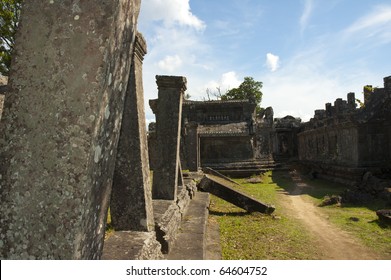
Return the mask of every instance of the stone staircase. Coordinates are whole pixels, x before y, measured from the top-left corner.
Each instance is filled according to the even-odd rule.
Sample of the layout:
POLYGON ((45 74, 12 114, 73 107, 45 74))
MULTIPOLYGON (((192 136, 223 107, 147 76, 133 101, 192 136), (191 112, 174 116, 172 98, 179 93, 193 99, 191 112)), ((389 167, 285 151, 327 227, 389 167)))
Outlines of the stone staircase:
POLYGON ((222 163, 203 163, 203 169, 210 168, 219 172, 225 175, 230 176, 237 178, 249 177, 250 176, 278 168, 280 165, 273 160, 248 160, 246 161, 242 161, 222 163))

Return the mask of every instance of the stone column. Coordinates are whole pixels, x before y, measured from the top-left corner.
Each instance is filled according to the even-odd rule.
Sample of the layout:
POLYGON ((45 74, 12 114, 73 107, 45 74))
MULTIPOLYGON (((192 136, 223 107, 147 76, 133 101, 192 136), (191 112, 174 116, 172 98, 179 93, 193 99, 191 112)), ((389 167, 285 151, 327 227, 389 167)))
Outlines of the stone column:
POLYGON ((111 220, 113 227, 116 231, 120 230, 149 231, 154 229, 154 225, 152 205, 152 194, 151 190, 146 127, 144 107, 142 72, 142 64, 143 58, 146 53, 146 43, 142 35, 139 32, 136 37, 131 71, 126 93, 122 124, 117 151, 117 157, 113 180, 113 186, 110 207, 111 220))
POLYGON ((186 78, 178 76, 156 76, 156 80, 158 87, 158 98, 156 106, 156 126, 157 148, 157 167, 153 174, 153 184, 152 191, 154 199, 161 199, 172 200, 176 199, 176 195, 178 183, 179 155, 180 147, 181 124, 182 106, 183 96, 186 89, 186 78))
POLYGON ((125 92, 129 77, 132 51, 136 32, 136 24, 141 0, 119 0, 115 1, 24 1, 10 77, 10 91, 7 96, 3 118, 0 124, 0 207, 1 213, 0 226, 1 230, 0 259, 99 259, 102 251, 117 146, 121 124, 125 92))
POLYGON ((353 92, 351 92, 347 94, 348 109, 352 111, 354 111, 356 108, 356 104, 355 93, 353 92))
POLYGON ((331 117, 332 115, 332 104, 330 103, 326 103, 325 106, 326 113, 326 117, 331 117))
POLYGON ((391 76, 387 76, 389 77, 385 77, 383 78, 384 82, 384 87, 386 91, 387 92, 391 94, 391 76))
POLYGON ((342 98, 337 98, 334 103, 336 115, 341 115, 343 112, 343 102, 342 98))
POLYGON ((200 166, 199 161, 199 149, 198 124, 195 122, 191 122, 187 124, 186 128, 187 132, 186 139, 186 145, 187 151, 186 149, 188 167, 190 171, 197 172, 200 166))
POLYGON ((373 92, 373 88, 372 85, 367 85, 363 87, 364 97, 364 104, 368 104, 370 101, 372 97, 373 92))

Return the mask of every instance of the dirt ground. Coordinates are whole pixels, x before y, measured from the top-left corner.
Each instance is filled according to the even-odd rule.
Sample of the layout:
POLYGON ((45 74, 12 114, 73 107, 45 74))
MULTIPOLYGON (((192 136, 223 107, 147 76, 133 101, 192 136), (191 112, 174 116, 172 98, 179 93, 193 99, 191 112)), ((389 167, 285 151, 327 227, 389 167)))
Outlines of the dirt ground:
POLYGON ((373 259, 371 260, 381 259, 381 257, 372 250, 362 245, 360 241, 346 232, 332 225, 325 216, 321 214, 317 207, 303 199, 302 194, 303 189, 311 186, 303 182, 299 174, 297 173, 290 173, 296 185, 295 190, 287 195, 286 205, 307 228, 314 238, 320 252, 323 252, 321 258, 331 260, 358 260, 356 259, 366 260, 373 259))

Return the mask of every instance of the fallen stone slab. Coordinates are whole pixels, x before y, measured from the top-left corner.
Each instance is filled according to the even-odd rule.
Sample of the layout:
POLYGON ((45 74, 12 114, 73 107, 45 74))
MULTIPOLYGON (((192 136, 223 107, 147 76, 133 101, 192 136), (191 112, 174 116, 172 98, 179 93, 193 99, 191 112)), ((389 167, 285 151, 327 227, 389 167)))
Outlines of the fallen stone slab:
POLYGON ((259 212, 267 214, 270 214, 274 212, 275 208, 274 206, 266 204, 258 200, 253 198, 248 195, 241 192, 236 189, 237 183, 233 183, 219 176, 214 175, 210 174, 205 174, 203 178, 199 184, 199 188, 206 192, 208 192, 229 202, 249 212, 259 212))
POLYGON ((391 225, 391 209, 384 209, 380 210, 377 210, 376 213, 380 221, 381 220, 383 222, 391 225))
POLYGON ((204 174, 208 174, 216 176, 221 178, 235 185, 239 185, 238 183, 221 173, 220 172, 209 167, 207 167, 203 169, 204 174))

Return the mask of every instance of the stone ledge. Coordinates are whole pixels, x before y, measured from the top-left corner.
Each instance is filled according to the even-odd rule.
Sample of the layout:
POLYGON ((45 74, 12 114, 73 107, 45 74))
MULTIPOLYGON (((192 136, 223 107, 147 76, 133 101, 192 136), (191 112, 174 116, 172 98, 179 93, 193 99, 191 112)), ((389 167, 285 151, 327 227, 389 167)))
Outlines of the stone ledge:
POLYGON ((104 243, 103 253, 101 259, 106 260, 156 260, 163 259, 163 256, 161 252, 161 246, 159 242, 157 242, 155 232, 147 232, 125 231, 117 231, 110 235, 108 239, 104 243))
POLYGON ((156 239, 161 243, 162 249, 163 254, 168 254, 174 242, 176 237, 182 220, 191 200, 195 196, 196 190, 196 185, 194 181, 189 181, 185 187, 178 187, 178 194, 176 200, 153 200, 153 204, 155 223, 156 239))
POLYGON ((206 245, 206 234, 210 200, 210 197, 209 193, 205 193, 199 192, 195 198, 191 202, 182 220, 179 232, 170 252, 168 254, 166 258, 172 260, 176 259, 185 260, 201 260, 205 259, 206 245))

